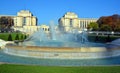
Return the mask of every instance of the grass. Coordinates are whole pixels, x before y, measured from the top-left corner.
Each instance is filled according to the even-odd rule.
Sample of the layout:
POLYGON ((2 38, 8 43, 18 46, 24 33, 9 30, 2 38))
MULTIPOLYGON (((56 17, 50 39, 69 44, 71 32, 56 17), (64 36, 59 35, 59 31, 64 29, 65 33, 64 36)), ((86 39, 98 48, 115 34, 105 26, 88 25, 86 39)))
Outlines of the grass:
POLYGON ((19 35, 19 40, 20 40, 24 39, 25 35, 21 33, 4 33, 0 33, 0 39, 2 39, 6 41, 8 41, 9 34, 11 34, 12 38, 12 40, 15 40, 17 34, 19 35), (23 38, 20 37, 23 35, 23 38))
MULTIPOLYGON (((2 39, 8 41, 9 34, 11 34, 12 39, 13 41, 17 39, 16 38, 17 34, 18 34, 19 38, 19 40, 24 40, 25 39, 25 35, 21 33, 5 33, 0 33, 0 39, 2 39)), ((96 39, 96 35, 92 34, 90 35, 88 35, 88 40, 91 42, 97 42, 106 43, 107 41, 107 37, 109 36, 105 35, 100 35, 99 34, 98 39, 99 40, 95 41, 96 39)), ((116 36, 110 35, 110 41, 112 41, 116 39, 120 38, 120 36, 116 36)))
POLYGON ((24 65, 20 65, 6 64, 1 64, 0 67, 0 73, 120 73, 120 66, 89 66, 75 67, 66 67, 52 66, 38 66, 24 65))

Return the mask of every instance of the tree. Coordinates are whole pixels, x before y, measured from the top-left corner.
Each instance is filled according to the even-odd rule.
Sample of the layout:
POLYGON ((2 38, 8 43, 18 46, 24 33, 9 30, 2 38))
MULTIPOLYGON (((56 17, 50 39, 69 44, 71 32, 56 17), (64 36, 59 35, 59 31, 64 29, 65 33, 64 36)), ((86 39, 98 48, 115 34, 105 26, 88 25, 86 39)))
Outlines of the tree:
POLYGON ((21 40, 23 40, 23 33, 21 36, 21 40))
POLYGON ((8 41, 12 41, 12 37, 11 34, 9 34, 8 39, 8 41))
POLYGON ((5 32, 11 31, 11 28, 14 24, 13 18, 8 16, 9 17, 2 16, 4 17, 0 17, 0 29, 2 32, 7 31, 5 32))
POLYGON ((114 31, 119 32, 120 32, 120 25, 119 25, 115 27, 114 30, 114 31))
POLYGON ((15 40, 19 40, 19 35, 17 34, 15 38, 15 40))
POLYGON ((110 30, 115 31, 120 31, 119 27, 117 26, 120 25, 120 15, 114 14, 116 15, 108 16, 104 16, 99 18, 97 22, 99 24, 99 28, 103 28, 104 23, 106 25, 104 26, 109 25, 107 27, 111 28, 110 29, 110 30))
POLYGON ((98 28, 98 23, 94 22, 91 22, 88 26, 87 28, 90 30, 96 31, 97 29, 98 31, 99 26, 98 28))
POLYGON ((103 25, 98 29, 101 31, 112 31, 112 28, 108 25, 105 24, 103 25))
POLYGON ((28 37, 25 35, 24 38, 25 39, 28 37))

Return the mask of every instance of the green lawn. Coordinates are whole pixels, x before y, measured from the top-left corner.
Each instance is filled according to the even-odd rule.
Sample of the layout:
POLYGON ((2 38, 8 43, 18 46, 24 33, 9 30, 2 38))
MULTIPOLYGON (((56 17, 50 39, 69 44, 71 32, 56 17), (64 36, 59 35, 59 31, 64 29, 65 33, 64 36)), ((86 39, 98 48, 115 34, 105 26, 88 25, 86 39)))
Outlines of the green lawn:
MULTIPOLYGON (((9 35, 11 34, 11 38, 13 41, 16 40, 24 40, 25 39, 25 35, 27 37, 25 34, 19 33, 0 33, 0 39, 2 39, 8 41, 9 35), (18 34, 18 38, 20 39, 16 39, 16 38, 18 34)), ((107 41, 108 36, 106 35, 99 35, 97 41, 96 39, 96 35, 94 34, 90 34, 92 35, 88 35, 88 40, 91 42, 97 42, 106 43, 107 41)), ((120 38, 120 36, 116 36, 110 35, 110 42, 116 39, 120 38)))
POLYGON ((50 66, 38 66, 24 65, 20 65, 6 64, 1 64, 0 67, 0 73, 120 73, 120 66, 97 66, 89 67, 91 66, 85 67, 87 66, 79 67, 64 67, 50 66))
POLYGON ((18 35, 19 40, 23 40, 25 38, 25 34, 19 33, 0 33, 0 39, 2 39, 6 41, 8 41, 9 35, 11 35, 11 39, 14 40, 16 40, 16 36, 18 35))

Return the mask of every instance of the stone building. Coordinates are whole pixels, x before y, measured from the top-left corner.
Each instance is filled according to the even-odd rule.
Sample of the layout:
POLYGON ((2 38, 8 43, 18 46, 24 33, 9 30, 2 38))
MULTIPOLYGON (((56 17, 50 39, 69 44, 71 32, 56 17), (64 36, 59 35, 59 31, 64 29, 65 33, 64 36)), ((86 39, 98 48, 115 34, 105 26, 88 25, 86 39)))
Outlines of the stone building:
MULTIPOLYGON (((14 21, 14 25, 13 27, 14 31, 19 31, 24 33, 31 34, 37 31, 41 28, 47 33, 49 33, 49 31, 50 27, 44 24, 41 24, 39 27, 37 24, 37 18, 36 16, 32 16, 34 15, 28 10, 22 10, 18 12, 17 15, 0 15, 0 17, 5 16, 13 17, 12 18, 14 21)), ((58 22, 60 24, 56 26, 55 27, 55 31, 59 29, 62 31, 68 32, 72 32, 72 31, 77 29, 78 30, 80 31, 87 28, 87 25, 91 22, 95 22, 98 20, 94 18, 79 18, 78 15, 72 12, 67 12, 64 16, 60 18, 58 22)))
POLYGON ((44 24, 43 24, 39 27, 43 29, 43 31, 46 31, 44 32, 49 33, 49 26, 48 26, 44 24))
POLYGON ((14 30, 16 31, 29 32, 33 32, 37 31, 37 18, 34 16, 33 15, 30 11, 26 10, 20 10, 22 11, 18 12, 16 17, 14 17, 14 30))
POLYGON ((75 29, 76 29, 80 31, 84 29, 85 31, 87 29, 87 25, 91 23, 89 22, 95 22, 98 20, 95 18, 79 18, 78 15, 72 12, 67 12, 65 15, 58 20, 59 25, 58 26, 60 30, 67 32, 71 32, 75 29))
POLYGON ((0 15, 0 17, 11 17, 14 21, 14 26, 13 27, 14 31, 19 31, 27 34, 31 34, 37 31, 41 28, 47 33, 49 32, 49 26, 45 25, 46 24, 41 24, 39 27, 37 24, 37 17, 36 16, 32 16, 34 15, 28 10, 22 10, 18 12, 17 11, 17 15, 0 15))

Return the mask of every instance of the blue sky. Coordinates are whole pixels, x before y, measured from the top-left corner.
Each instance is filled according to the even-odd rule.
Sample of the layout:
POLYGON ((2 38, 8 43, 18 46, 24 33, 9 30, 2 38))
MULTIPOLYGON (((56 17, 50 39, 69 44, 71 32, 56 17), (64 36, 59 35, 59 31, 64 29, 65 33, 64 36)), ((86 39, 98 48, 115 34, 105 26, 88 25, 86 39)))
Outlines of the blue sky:
POLYGON ((79 18, 99 18, 101 16, 106 16, 116 14, 120 14, 120 0, 0 0, 0 15, 4 14, 5 15, 16 15, 18 11, 25 9, 31 10, 30 11, 34 14, 32 15, 37 16, 38 20, 38 24, 50 24, 48 23, 52 20, 56 23, 54 24, 58 24, 58 19, 63 16, 66 12, 76 12, 74 13, 78 14, 79 18))

